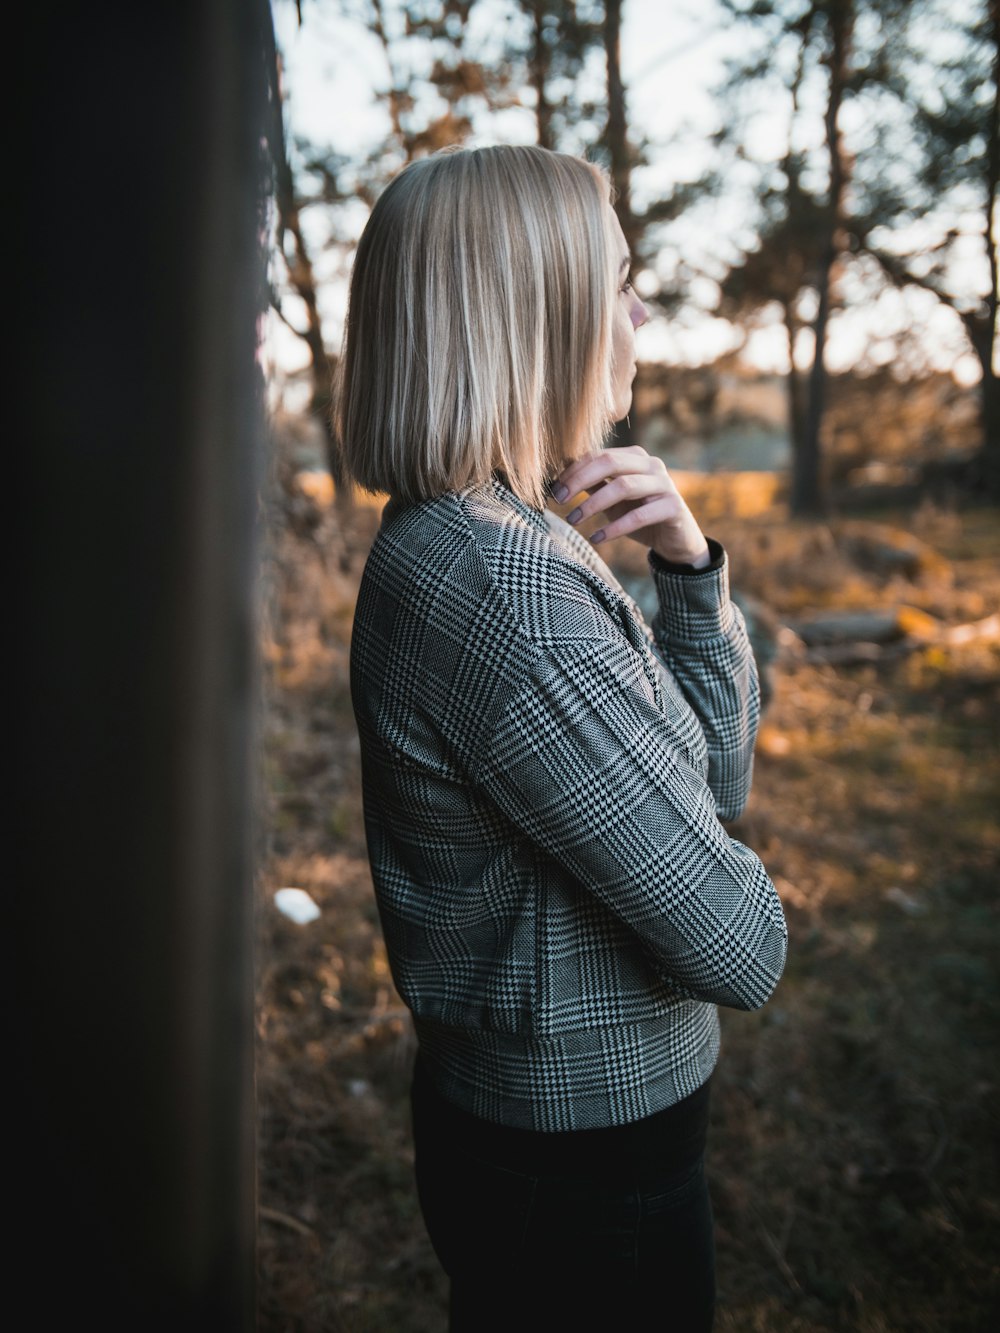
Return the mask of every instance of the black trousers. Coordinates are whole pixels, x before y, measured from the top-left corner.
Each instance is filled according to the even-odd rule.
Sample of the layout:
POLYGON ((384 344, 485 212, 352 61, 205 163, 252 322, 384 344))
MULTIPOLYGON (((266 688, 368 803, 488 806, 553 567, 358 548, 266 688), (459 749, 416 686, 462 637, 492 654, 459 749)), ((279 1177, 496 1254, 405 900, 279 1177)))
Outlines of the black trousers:
POLYGON ((418 1194, 431 1241, 451 1283, 450 1333, 616 1332, 633 1328, 656 1333, 710 1333, 713 1320, 715 1287, 712 1212, 703 1168, 708 1109, 708 1085, 665 1111, 629 1126, 551 1134, 506 1128, 480 1120, 441 1098, 418 1061, 413 1084, 413 1115, 418 1194))

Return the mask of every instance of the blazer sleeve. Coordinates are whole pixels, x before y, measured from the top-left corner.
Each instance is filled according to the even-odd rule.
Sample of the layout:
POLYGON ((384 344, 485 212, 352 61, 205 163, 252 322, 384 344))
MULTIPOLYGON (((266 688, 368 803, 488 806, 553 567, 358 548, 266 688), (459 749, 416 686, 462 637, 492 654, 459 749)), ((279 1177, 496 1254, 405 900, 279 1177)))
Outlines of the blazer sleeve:
POLYGON ((708 781, 721 819, 734 820, 745 807, 752 781, 753 753, 761 711, 757 669, 742 614, 729 597, 728 560, 718 543, 711 543, 713 562, 705 571, 677 573, 651 554, 650 565, 657 591, 659 609, 651 626, 658 655, 675 679, 701 725, 707 744, 709 763, 708 781))
POLYGON ((637 935, 664 974, 697 998, 744 1010, 762 1006, 776 985, 784 965, 787 935, 779 897, 754 852, 729 837, 719 821, 715 796, 678 739, 637 652, 609 625, 608 634, 544 646, 479 747, 477 780, 517 828, 624 922, 637 935))
MULTIPOLYGON (((760 699, 756 665, 741 612, 730 599, 728 557, 720 544, 710 538, 711 565, 701 572, 667 564, 650 551, 649 562, 659 608, 647 631, 651 648, 676 681, 704 731, 709 757, 709 781, 721 819, 735 820, 746 805, 752 781, 754 746, 759 723, 760 699)), ((552 511, 544 512, 550 531, 571 553, 629 601, 616 578, 587 540, 552 511)))

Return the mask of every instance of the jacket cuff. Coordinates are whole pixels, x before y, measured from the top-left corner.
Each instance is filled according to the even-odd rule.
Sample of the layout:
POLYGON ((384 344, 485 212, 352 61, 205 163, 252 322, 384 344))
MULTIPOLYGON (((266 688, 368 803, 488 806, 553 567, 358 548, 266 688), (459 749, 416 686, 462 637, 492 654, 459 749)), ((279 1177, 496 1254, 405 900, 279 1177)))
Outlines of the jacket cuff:
POLYGON ((722 546, 715 540, 707 538, 711 559, 709 566, 697 570, 690 566, 672 564, 649 552, 649 563, 659 599, 660 617, 663 628, 671 637, 690 641, 727 635, 733 624, 733 610, 729 593, 728 558, 722 546))
POLYGON ((654 571, 659 571, 675 574, 701 574, 722 568, 725 561, 725 550, 716 540, 706 537, 706 541, 709 549, 710 561, 708 565, 700 567, 696 567, 690 564, 667 561, 659 556, 653 551, 649 550, 649 559, 654 571))

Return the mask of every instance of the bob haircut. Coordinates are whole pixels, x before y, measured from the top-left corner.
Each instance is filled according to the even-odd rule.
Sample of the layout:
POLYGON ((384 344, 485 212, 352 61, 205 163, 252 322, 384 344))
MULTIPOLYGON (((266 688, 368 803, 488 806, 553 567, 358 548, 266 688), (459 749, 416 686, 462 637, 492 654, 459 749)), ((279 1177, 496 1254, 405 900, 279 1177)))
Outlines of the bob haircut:
POLYGON ((361 238, 353 268, 343 352, 338 373, 335 422, 347 473, 362 487, 413 502, 482 484, 499 472, 523 501, 541 508, 547 483, 568 461, 602 445, 612 425, 610 382, 611 334, 619 257, 611 228, 610 187, 600 169, 580 159, 532 146, 495 146, 445 151, 408 165, 380 195, 361 238))

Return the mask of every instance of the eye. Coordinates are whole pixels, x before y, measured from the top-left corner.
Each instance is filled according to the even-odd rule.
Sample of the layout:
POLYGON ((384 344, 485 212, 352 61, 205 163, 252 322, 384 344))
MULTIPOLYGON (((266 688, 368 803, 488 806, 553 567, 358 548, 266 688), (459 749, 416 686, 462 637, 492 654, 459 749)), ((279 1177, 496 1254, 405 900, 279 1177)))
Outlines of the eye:
POLYGON ((626 278, 624 283, 620 289, 620 294, 631 294, 634 290, 631 278, 631 274, 626 278))

